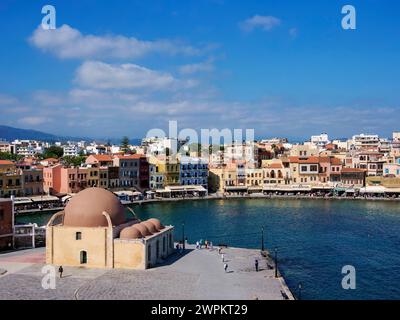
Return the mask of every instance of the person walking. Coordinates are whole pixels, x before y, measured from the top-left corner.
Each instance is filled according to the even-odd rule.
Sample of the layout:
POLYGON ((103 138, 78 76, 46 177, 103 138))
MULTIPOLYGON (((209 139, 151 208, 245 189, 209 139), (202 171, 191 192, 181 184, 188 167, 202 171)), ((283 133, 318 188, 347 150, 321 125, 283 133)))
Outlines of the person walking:
POLYGON ((226 273, 228 268, 228 264, 226 262, 224 265, 225 274, 226 273))
POLYGON ((59 270, 59 276, 61 280, 63 272, 64 271, 62 266, 60 266, 58 272, 59 270))
POLYGON ((225 258, 224 260, 225 257, 224 254, 221 254, 222 263, 223 262, 225 262, 225 258))
POLYGON ((255 259, 255 267, 257 273, 259 270, 259 263, 258 259, 255 259))

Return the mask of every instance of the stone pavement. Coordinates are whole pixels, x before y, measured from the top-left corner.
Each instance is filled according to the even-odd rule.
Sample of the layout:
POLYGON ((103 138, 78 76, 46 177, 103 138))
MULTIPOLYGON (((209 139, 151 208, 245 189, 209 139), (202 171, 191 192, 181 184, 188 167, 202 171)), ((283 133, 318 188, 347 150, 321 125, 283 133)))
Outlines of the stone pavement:
POLYGON ((170 257, 164 264, 149 270, 127 270, 115 269, 111 270, 64 267, 64 275, 62 279, 56 278, 56 289, 44 290, 41 285, 43 275, 41 271, 44 264, 44 249, 37 249, 0 255, 0 269, 6 269, 7 273, 0 276, 0 299, 85 299, 94 300, 111 299, 115 300, 134 299, 165 300, 169 299, 176 300, 192 299, 197 300, 218 300, 283 299, 281 291, 285 291, 290 298, 292 296, 281 280, 274 278, 274 270, 269 270, 265 259, 260 257, 260 251, 254 250, 233 248, 223 249, 225 260, 228 265, 228 272, 224 272, 223 263, 217 249, 212 251, 205 249, 197 250, 192 246, 188 246, 184 255, 176 254, 170 257), (254 261, 257 256, 259 260, 260 272, 255 272, 254 261))

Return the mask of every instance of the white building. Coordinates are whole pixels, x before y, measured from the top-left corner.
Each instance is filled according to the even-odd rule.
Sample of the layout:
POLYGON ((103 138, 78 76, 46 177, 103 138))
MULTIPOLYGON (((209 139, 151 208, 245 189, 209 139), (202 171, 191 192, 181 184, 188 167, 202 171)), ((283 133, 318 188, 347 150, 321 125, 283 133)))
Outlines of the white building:
POLYGON ((64 153, 62 154, 65 156, 78 156, 81 151, 81 149, 78 145, 74 144, 67 144, 69 145, 64 145, 63 148, 64 153))
POLYGON ((189 146, 185 145, 189 142, 188 139, 166 138, 153 137, 149 137, 142 140, 142 147, 144 147, 146 155, 158 155, 167 154, 167 149, 170 155, 177 154, 180 152, 189 152, 189 146))
POLYGON ((361 134, 357 135, 353 135, 351 142, 353 148, 357 150, 364 149, 377 150, 379 146, 379 137, 378 135, 366 134, 361 134))
POLYGON ((329 134, 323 133, 319 135, 317 135, 311 136, 311 143, 319 147, 321 147, 325 146, 325 145, 330 143, 330 141, 328 135, 329 134))
POLYGON ((248 142, 244 143, 234 143, 230 145, 224 145, 224 162, 227 163, 234 161, 245 161, 251 167, 256 165, 258 160, 257 157, 257 145, 253 142, 248 142))
POLYGON ((49 144, 44 142, 33 140, 14 140, 12 143, 15 154, 20 155, 26 157, 34 156, 36 154, 42 154, 44 151, 49 145, 49 144))

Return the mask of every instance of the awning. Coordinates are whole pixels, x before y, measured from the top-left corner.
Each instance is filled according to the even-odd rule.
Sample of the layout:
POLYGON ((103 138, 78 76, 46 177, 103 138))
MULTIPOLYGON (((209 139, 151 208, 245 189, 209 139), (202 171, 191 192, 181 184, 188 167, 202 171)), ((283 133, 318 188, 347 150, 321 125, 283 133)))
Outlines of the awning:
POLYGON ((33 202, 54 201, 59 201, 60 199, 58 197, 54 196, 36 196, 38 197, 33 197, 31 198, 33 202))
POLYGON ((368 187, 361 188, 360 191, 362 193, 384 193, 386 192, 386 188, 382 186, 366 186, 368 187))
POLYGON ((234 190, 247 191, 248 189, 248 187, 244 186, 227 186, 226 185, 225 190, 230 191, 234 190))

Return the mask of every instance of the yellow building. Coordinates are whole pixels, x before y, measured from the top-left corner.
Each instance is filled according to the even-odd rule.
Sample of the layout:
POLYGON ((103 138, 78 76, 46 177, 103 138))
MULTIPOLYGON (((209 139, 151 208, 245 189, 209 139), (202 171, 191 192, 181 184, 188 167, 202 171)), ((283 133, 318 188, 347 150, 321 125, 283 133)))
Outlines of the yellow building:
POLYGON ((118 199, 113 193, 101 188, 87 188, 71 198, 64 211, 56 213, 49 221, 46 231, 46 260, 47 264, 93 268, 113 268, 146 269, 160 263, 174 251, 172 226, 164 226, 156 219, 152 219, 142 222, 135 218, 130 219, 126 217, 125 210, 118 199))
POLYGON ((238 186, 237 172, 237 168, 234 164, 229 164, 222 167, 214 168, 210 167, 209 172, 208 185, 211 192, 225 192, 227 188, 234 187, 238 186))
POLYGON ((90 187, 99 187, 100 185, 100 171, 99 167, 90 165, 84 168, 88 169, 87 170, 87 186, 90 187))
POLYGON ((180 175, 179 167, 180 167, 178 159, 174 159, 168 158, 167 159, 165 163, 165 186, 170 186, 179 185, 180 183, 179 177, 180 175))

